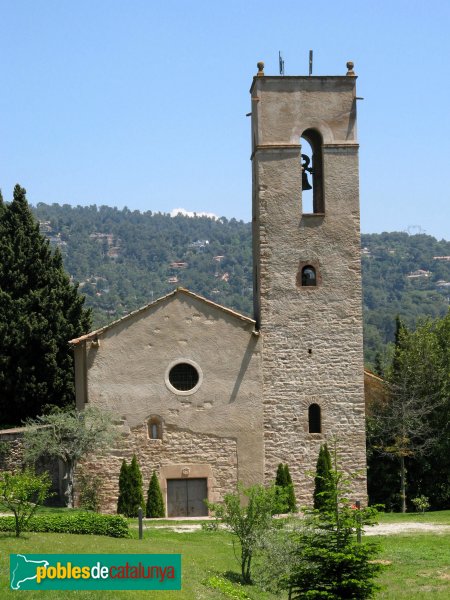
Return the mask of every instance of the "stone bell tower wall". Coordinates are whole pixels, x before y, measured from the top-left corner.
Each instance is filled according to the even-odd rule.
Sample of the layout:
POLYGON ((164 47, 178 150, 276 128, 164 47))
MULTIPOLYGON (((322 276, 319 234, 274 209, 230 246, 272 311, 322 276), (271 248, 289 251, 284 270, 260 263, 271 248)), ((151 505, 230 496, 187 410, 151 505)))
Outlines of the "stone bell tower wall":
POLYGON ((336 441, 340 466, 350 473, 359 473, 354 489, 355 499, 366 500, 366 468, 359 209, 358 150, 356 139, 356 118, 355 77, 266 77, 260 72, 251 86, 252 112, 253 216, 255 318, 262 334, 263 347, 262 354, 265 462, 265 481, 273 480, 278 463, 289 463, 299 503, 311 503, 313 484, 307 472, 315 469, 320 443, 336 441), (301 136, 308 129, 319 133, 322 170, 323 201, 320 212, 306 214, 302 212, 301 136), (310 433, 309 407, 314 404, 320 407, 320 433, 310 433), (302 287, 302 268, 308 265, 316 270, 317 286, 302 287))

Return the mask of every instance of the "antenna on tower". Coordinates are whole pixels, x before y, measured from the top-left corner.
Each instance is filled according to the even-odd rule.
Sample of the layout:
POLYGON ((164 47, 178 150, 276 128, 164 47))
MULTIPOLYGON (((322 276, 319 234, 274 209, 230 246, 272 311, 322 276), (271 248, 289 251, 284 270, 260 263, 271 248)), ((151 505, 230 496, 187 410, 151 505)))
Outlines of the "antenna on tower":
POLYGON ((309 76, 311 76, 313 71, 313 50, 310 50, 309 53, 309 76))
POLYGON ((281 51, 279 51, 279 72, 281 76, 284 76, 285 72, 284 67, 284 59, 282 58, 281 51))

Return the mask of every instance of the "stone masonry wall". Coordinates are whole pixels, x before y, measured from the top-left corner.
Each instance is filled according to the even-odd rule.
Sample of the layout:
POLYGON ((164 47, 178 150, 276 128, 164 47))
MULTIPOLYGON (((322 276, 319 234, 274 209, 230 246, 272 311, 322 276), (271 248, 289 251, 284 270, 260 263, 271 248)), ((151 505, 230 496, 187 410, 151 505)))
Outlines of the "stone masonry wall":
MULTIPOLYGON (((189 468, 201 465, 209 465, 213 476, 208 479, 208 500, 213 501, 221 499, 225 493, 235 490, 237 482, 237 445, 235 439, 195 433, 169 426, 163 430, 163 440, 148 439, 147 424, 130 429, 124 424, 121 438, 115 449, 102 455, 90 457, 79 466, 86 472, 90 472, 101 477, 102 483, 99 493, 102 512, 115 513, 117 509, 119 473, 123 458, 129 463, 135 453, 142 473, 145 500, 151 475, 154 470, 159 474, 163 467, 178 465, 189 468)), ((160 485, 164 492, 167 483, 160 478, 160 485)), ((167 498, 163 499, 167 509, 167 498)))
MULTIPOLYGON (((13 429, 0 431, 0 443, 5 443, 5 452, 0 455, 0 471, 9 471, 14 472, 21 471, 25 464, 24 455, 24 428, 13 429)), ((60 504, 62 500, 61 495, 61 487, 60 483, 61 473, 59 465, 57 460, 53 460, 46 458, 39 460, 35 466, 36 472, 40 473, 47 472, 49 475, 52 483, 51 488, 52 496, 47 503, 54 504, 60 504)))
POLYGON ((358 179, 358 148, 355 137, 354 81, 344 77, 292 78, 255 78, 251 96, 257 99, 252 110, 258 114, 253 125, 255 140, 253 166, 254 196, 254 258, 258 275, 256 287, 259 298, 259 318, 263 344, 262 356, 265 446, 265 480, 272 481, 279 461, 289 464, 299 504, 311 504, 313 481, 307 474, 315 469, 320 443, 336 441, 340 468, 356 476, 354 491, 355 499, 366 501, 365 471, 366 467, 365 442, 361 284, 358 179), (312 127, 321 132, 322 140, 325 213, 304 215, 302 207, 300 144, 302 132, 312 127), (321 434, 309 433, 307 408, 314 403, 321 407, 322 421, 321 434), (317 268, 318 286, 302 287, 299 283, 299 269, 306 264, 312 264, 317 268))

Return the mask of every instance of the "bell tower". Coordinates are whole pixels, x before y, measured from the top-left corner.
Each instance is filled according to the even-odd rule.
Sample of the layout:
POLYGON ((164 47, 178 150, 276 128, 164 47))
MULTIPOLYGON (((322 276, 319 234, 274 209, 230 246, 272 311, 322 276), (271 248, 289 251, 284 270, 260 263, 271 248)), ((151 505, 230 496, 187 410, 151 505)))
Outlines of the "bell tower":
POLYGON ((336 440, 340 465, 346 471, 359 474, 355 482, 355 499, 366 501, 366 475, 364 389, 359 207, 358 148, 356 133, 356 77, 350 62, 345 76, 265 76, 263 63, 258 63, 258 72, 251 85, 254 290, 254 313, 262 338, 262 364, 264 419, 265 477, 267 482, 273 480, 279 462, 289 464, 299 504, 312 502, 313 481, 306 473, 315 469, 320 444, 336 440))

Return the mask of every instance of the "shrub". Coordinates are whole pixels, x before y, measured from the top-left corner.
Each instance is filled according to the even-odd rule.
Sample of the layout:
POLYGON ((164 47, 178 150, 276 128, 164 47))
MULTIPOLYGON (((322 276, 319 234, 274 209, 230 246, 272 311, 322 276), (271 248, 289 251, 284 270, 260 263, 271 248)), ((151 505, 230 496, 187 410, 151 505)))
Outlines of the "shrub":
POLYGON ((149 484, 147 497, 146 512, 146 517, 151 518, 160 518, 165 516, 165 509, 162 494, 159 483, 158 478, 154 470, 149 484))
POLYGON ((202 582, 206 586, 210 588, 215 590, 219 590, 225 597, 230 598, 234 600, 251 600, 250 596, 248 596, 244 589, 243 590, 239 583, 234 583, 227 579, 223 577, 215 575, 210 577, 202 582))
POLYGON ((7 472, 0 474, 0 501, 3 506, 13 512, 14 530, 17 538, 20 536, 21 531, 25 529, 29 521, 41 504, 51 495, 49 491, 51 484, 48 474, 37 475, 28 468, 24 472, 12 473, 7 472))
POLYGON ((86 510, 90 510, 98 513, 100 509, 99 491, 103 485, 103 479, 97 475, 90 475, 83 470, 81 470, 77 475, 77 482, 79 490, 79 506, 86 510))
POLYGON ((253 556, 261 541, 274 524, 272 517, 274 513, 274 507, 277 503, 277 488, 273 486, 268 488, 258 485, 245 489, 239 485, 236 493, 225 494, 223 504, 208 504, 208 508, 214 512, 216 517, 226 524, 239 541, 240 547, 240 555, 239 559, 241 567, 242 578, 245 583, 251 583, 251 565, 253 556), (245 503, 243 496, 247 499, 245 503))
MULTIPOLYGON (((78 513, 56 514, 44 514, 35 516, 29 520, 26 526, 26 531, 33 532, 61 533, 103 535, 111 537, 122 538, 129 537, 128 525, 127 521, 123 517, 116 515, 105 515, 88 512, 76 512, 78 513)), ((0 531, 14 531, 14 517, 0 517, 0 531)))
POLYGON ((429 500, 426 496, 422 495, 420 496, 415 498, 411 500, 412 503, 415 507, 416 511, 420 511, 423 513, 430 508, 430 505, 429 500))

